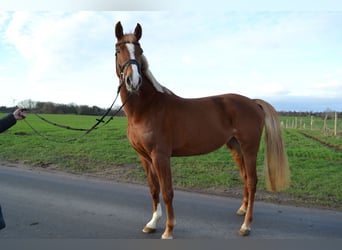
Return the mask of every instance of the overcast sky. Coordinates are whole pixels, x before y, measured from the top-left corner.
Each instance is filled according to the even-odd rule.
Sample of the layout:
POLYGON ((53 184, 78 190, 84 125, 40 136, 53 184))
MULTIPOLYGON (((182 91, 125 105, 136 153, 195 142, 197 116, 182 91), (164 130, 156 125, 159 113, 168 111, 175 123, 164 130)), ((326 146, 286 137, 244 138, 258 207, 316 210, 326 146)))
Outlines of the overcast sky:
POLYGON ((126 33, 133 31, 137 22, 142 25, 143 33, 141 44, 153 74, 160 83, 181 97, 198 97, 226 93, 238 93, 253 98, 262 98, 272 103, 279 110, 305 110, 323 111, 328 108, 342 112, 342 11, 248 11, 216 10, 208 11, 191 9, 171 11, 57 11, 0 11, 0 106, 12 106, 24 100, 44 101, 93 105, 105 108, 109 106, 114 98, 118 84, 115 72, 114 43, 114 24, 120 20, 126 33))

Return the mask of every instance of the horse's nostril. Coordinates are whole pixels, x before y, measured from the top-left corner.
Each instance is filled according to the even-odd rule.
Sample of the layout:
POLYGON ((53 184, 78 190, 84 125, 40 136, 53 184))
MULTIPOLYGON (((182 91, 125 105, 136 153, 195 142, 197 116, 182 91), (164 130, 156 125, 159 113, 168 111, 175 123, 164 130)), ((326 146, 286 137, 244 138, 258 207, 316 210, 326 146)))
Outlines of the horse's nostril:
POLYGON ((131 79, 128 75, 126 78, 126 84, 130 86, 131 86, 131 79))

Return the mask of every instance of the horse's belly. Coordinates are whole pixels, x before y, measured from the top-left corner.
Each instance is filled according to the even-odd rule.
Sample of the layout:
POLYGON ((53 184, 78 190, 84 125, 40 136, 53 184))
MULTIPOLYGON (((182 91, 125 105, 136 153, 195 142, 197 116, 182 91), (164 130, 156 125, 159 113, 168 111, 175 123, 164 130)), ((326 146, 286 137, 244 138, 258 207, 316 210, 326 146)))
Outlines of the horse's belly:
POLYGON ((188 156, 205 154, 209 153, 218 149, 227 142, 227 139, 223 137, 219 137, 221 138, 212 138, 205 140, 200 139, 202 138, 197 138, 195 139, 197 140, 189 141, 181 146, 175 147, 172 151, 172 156, 188 156))

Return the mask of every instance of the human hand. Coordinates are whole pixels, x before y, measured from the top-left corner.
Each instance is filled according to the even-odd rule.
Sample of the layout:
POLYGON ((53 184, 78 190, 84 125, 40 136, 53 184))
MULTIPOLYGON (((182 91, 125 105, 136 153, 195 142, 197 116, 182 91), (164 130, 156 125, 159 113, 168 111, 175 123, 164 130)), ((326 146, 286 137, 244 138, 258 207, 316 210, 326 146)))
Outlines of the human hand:
POLYGON ((24 112, 26 109, 20 108, 16 110, 13 112, 13 114, 16 120, 21 120, 26 118, 26 116, 24 112))

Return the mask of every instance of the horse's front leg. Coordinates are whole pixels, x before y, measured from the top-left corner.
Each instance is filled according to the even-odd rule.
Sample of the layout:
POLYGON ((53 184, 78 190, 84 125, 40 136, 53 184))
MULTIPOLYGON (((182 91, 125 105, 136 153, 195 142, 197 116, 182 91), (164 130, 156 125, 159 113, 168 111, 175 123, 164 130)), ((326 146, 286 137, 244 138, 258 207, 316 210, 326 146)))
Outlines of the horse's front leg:
POLYGON ((170 157, 164 154, 160 154, 156 153, 152 155, 152 161, 154 168, 157 172, 157 174, 162 191, 163 198, 165 206, 167 218, 166 219, 166 225, 164 233, 162 235, 162 239, 173 239, 173 231, 175 224, 173 204, 173 194, 174 196, 173 189, 171 172, 170 163, 170 157))
POLYGON ((159 199, 160 190, 159 181, 155 172, 152 165, 151 161, 148 160, 141 156, 140 155, 140 159, 144 168, 145 172, 147 176, 148 182, 150 188, 150 192, 152 197, 153 203, 153 214, 151 219, 145 226, 142 231, 145 233, 151 233, 155 232, 157 227, 157 223, 160 219, 162 216, 162 211, 160 203, 160 197, 159 199))

